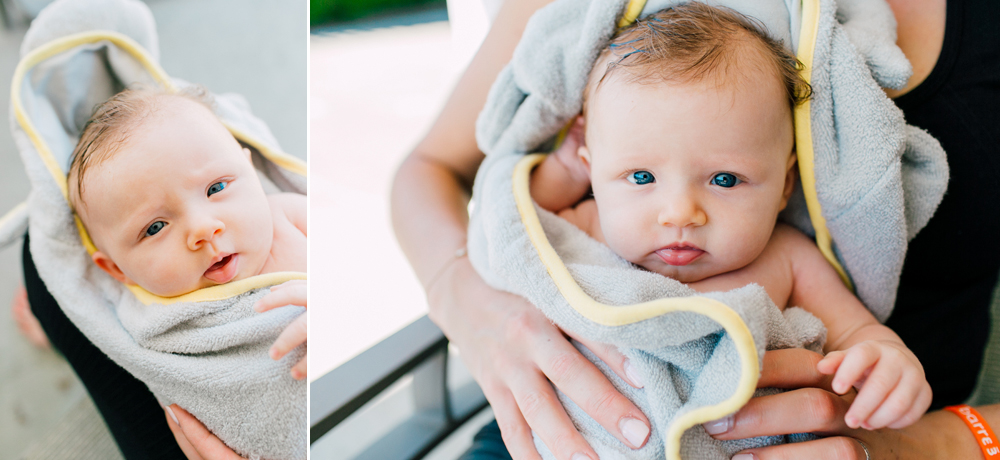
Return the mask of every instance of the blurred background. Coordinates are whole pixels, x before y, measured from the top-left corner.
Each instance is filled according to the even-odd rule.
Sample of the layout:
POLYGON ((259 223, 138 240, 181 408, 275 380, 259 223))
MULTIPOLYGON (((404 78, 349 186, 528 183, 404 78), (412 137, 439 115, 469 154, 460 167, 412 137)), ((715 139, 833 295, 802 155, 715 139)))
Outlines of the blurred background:
MULTIPOLYGON (((247 97, 255 114, 266 122, 286 152, 306 158, 308 7, 306 0, 146 0, 157 22, 162 67, 171 76, 202 84, 214 93, 237 92, 247 97)), ((120 459, 120 454, 72 369, 54 351, 35 348, 19 333, 10 313, 10 301, 21 282, 21 248, 19 244, 0 250, 0 458, 51 459, 120 459)), ((42 0, 0 0, 0 106, 8 113, 10 80, 19 58, 19 46, 32 17, 49 2, 42 0)), ((0 216, 27 198, 30 188, 8 127, 0 128, 0 216)))
MULTIPOLYGON (((312 420, 323 419, 317 413, 330 407, 322 401, 356 390, 360 392, 386 370, 386 362, 417 352, 412 341, 393 341, 393 335, 402 330, 434 329, 424 317, 427 310, 424 292, 401 252, 391 229, 389 202, 391 182, 398 165, 423 136, 487 32, 501 0, 311 0, 310 5, 310 227, 310 365, 312 420)), ((365 406, 352 413, 352 419, 328 433, 313 429, 312 458, 375 458, 379 438, 406 443, 407 421, 419 420, 421 411, 436 394, 423 395, 412 377, 402 377, 365 406)), ((472 381, 457 359, 449 359, 446 371, 451 387, 472 381)), ((426 458, 453 458, 469 443, 470 433, 456 444, 439 447, 426 458)), ((413 431, 430 430, 431 419, 409 424, 413 431)))

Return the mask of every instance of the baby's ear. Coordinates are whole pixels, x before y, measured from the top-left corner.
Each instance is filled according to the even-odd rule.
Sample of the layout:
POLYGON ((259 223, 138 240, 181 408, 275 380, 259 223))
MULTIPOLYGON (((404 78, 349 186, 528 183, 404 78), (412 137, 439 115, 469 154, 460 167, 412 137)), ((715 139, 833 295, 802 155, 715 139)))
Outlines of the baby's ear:
POLYGON ((780 209, 782 210, 786 207, 792 193, 793 193, 798 176, 796 167, 797 163, 797 155, 795 151, 793 151, 789 158, 786 167, 786 174, 780 209))
POLYGON ((136 284, 129 279, 129 278, 125 276, 121 269, 106 255, 100 251, 96 251, 92 256, 92 259, 96 265, 115 279, 124 284, 129 285, 136 284))
POLYGON ((580 145, 577 151, 578 157, 583 165, 586 169, 587 175, 589 176, 591 171, 590 164, 590 153, 588 148, 584 145, 580 145))

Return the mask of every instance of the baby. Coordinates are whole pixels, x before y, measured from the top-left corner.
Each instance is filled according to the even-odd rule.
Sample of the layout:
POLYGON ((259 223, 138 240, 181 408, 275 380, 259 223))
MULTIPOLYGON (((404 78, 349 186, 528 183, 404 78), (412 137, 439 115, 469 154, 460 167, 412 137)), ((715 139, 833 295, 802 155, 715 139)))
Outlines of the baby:
POLYGON ((808 97, 810 89, 797 73, 797 60, 747 18, 730 10, 691 3, 660 12, 621 31, 599 56, 585 89, 583 110, 561 146, 532 173, 531 194, 538 204, 571 222, 633 264, 682 282, 700 292, 727 291, 755 282, 763 287, 778 307, 800 306, 822 320, 827 328, 826 356, 817 367, 822 374, 834 374, 833 391, 843 394, 852 386, 860 389, 845 417, 848 427, 872 429, 905 427, 915 421, 930 407, 931 391, 919 362, 894 332, 879 323, 846 287, 812 241, 794 228, 777 222, 779 212, 786 206, 796 181, 792 107, 808 97), (594 199, 584 199, 591 188, 594 199))
POLYGON ((97 249, 91 257, 96 265, 123 284, 139 286, 155 295, 169 297, 262 274, 283 271, 306 272, 306 201, 303 195, 288 193, 266 195, 250 159, 250 151, 242 147, 217 118, 203 90, 188 90, 175 94, 152 90, 125 90, 99 106, 81 134, 68 176, 71 202, 97 249))

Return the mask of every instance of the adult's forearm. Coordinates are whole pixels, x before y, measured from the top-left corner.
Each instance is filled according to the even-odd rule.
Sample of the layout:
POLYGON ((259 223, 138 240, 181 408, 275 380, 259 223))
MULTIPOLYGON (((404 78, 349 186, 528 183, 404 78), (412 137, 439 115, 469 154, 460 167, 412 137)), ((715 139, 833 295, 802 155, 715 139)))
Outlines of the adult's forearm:
MULTIPOLYGON (((975 437, 959 416, 953 413, 942 410, 928 413, 917 423, 900 431, 902 438, 898 445, 899 459, 917 458, 938 459, 942 460, 951 459, 974 459, 983 458, 982 452, 975 437)), ((988 424, 995 429, 1000 426, 1000 404, 975 407, 988 424)))
POLYGON ((425 157, 412 155, 400 166, 395 179, 391 195, 391 209, 393 226, 398 242, 425 289, 455 257, 455 252, 465 245, 468 220, 467 207, 469 193, 456 174, 443 165, 425 157))

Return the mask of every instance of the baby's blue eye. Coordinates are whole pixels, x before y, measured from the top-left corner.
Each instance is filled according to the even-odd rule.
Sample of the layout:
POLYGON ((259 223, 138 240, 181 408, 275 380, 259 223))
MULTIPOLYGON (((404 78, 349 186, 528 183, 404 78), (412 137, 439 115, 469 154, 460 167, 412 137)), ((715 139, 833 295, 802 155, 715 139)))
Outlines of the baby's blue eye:
POLYGON ((148 227, 145 233, 146 236, 152 236, 156 234, 165 227, 166 223, 160 221, 156 221, 148 227))
POLYGON ((228 183, 228 182, 224 181, 220 181, 215 183, 210 186, 207 192, 207 196, 211 196, 224 190, 228 183))
POLYGON ((628 181, 635 184, 639 185, 643 185, 655 182, 655 179, 651 173, 647 171, 636 171, 628 176, 628 181))
POLYGON ((719 173, 714 176, 711 181, 712 184, 722 187, 729 188, 733 187, 741 182, 735 175, 728 173, 719 173))

